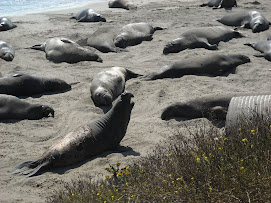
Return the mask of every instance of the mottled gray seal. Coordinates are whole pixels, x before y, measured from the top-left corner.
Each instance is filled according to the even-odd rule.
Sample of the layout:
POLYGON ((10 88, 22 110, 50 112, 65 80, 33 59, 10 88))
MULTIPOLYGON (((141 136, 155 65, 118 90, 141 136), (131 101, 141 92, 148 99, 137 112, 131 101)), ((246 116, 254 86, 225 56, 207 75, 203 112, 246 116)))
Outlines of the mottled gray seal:
POLYGON ((231 8, 235 6, 237 7, 237 3, 236 0, 209 0, 208 3, 201 4, 200 6, 203 7, 205 6, 217 8, 223 8, 227 9, 231 8))
POLYGON ((104 53, 113 52, 119 52, 121 49, 120 48, 115 46, 114 39, 116 38, 117 34, 116 29, 115 31, 114 27, 101 27, 92 34, 87 40, 87 45, 95 48, 100 51, 104 53))
POLYGON ((19 173, 28 176, 32 176, 38 172, 50 168, 52 168, 68 166, 100 154, 106 151, 115 149, 119 144, 125 135, 130 118, 132 107, 133 109, 134 103, 130 101, 133 94, 125 92, 121 95, 110 110, 104 115, 103 115, 98 119, 86 125, 80 127, 69 133, 57 143, 49 148, 50 149, 38 159, 34 161, 28 161, 16 166, 13 173, 19 173))
POLYGON ((109 4, 109 8, 122 8, 128 10, 137 9, 137 6, 131 2, 127 0, 112 0, 114 1, 109 1, 108 6, 109 4))
POLYGON ((95 76, 92 81, 90 89, 91 96, 96 106, 111 105, 114 100, 124 91, 125 87, 125 83, 128 79, 133 78, 140 76, 140 75, 133 72, 127 69, 120 67, 113 67, 102 71, 95 76))
POLYGON ((12 61, 14 59, 15 53, 15 52, 12 46, 1 40, 0 41, 0 58, 1 58, 7 61, 12 61))
POLYGON ((4 77, 0 78, 0 94, 7 94, 17 96, 31 96, 37 94, 48 92, 52 92, 70 90, 72 86, 68 84, 64 81, 59 79, 53 78, 49 78, 37 77, 24 74, 16 74, 8 77, 4 77))
POLYGON ((220 19, 217 19, 217 21, 225 25, 232 26, 239 26, 252 29, 252 32, 255 33, 264 31, 268 29, 269 29, 270 22, 266 20, 264 16, 258 12, 256 11, 244 11, 240 12, 232 13, 226 15, 220 19))
POLYGON ((31 46, 32 49, 45 51, 46 55, 46 58, 51 61, 58 63, 63 62, 72 63, 76 63, 82 61, 93 61, 102 62, 102 60, 97 54, 90 50, 82 47, 80 45, 73 41, 66 38, 53 38, 46 40, 46 42, 42 44, 31 46))
POLYGON ((167 120, 174 117, 181 117, 190 119, 201 118, 205 117, 205 118, 221 120, 225 120, 226 118, 227 112, 231 99, 236 96, 262 95, 258 93, 254 94, 248 93, 242 93, 238 92, 240 93, 226 93, 215 95, 207 95, 200 97, 196 99, 189 100, 182 102, 178 102, 171 105, 170 105, 164 109, 160 119, 167 120))
POLYGON ((143 22, 139 22, 141 23, 133 23, 123 26, 120 32, 120 34, 118 34, 114 41, 116 46, 121 48, 125 48, 128 46, 132 46, 140 44, 143 41, 148 41, 152 40, 153 33, 157 30, 163 30, 163 28, 159 27, 153 27, 147 23, 143 22))
POLYGON ((98 22, 103 21, 101 22, 106 22, 106 19, 101 15, 97 13, 92 9, 88 8, 89 9, 84 9, 78 12, 76 16, 72 17, 71 18, 71 19, 75 19, 79 22, 98 22))
POLYGON ((14 28, 17 27, 17 26, 12 23, 11 20, 5 17, 0 17, 0 31, 6 31, 14 28))
POLYGON ((0 120, 14 119, 19 120, 27 119, 32 120, 36 120, 40 119, 44 117, 47 117, 51 114, 54 118, 54 110, 50 107, 45 105, 35 104, 31 104, 27 102, 23 101, 18 98, 14 96, 2 94, 0 94, 0 120))
POLYGON ((164 54, 173 53, 177 53, 186 49, 203 48, 211 50, 218 50, 217 45, 220 41, 224 41, 225 42, 230 40, 234 38, 243 37, 245 36, 241 33, 235 30, 222 26, 214 26, 216 27, 195 28, 187 31, 182 34, 176 39, 168 43, 164 48, 163 52, 164 54))
POLYGON ((244 44, 252 47, 256 50, 261 52, 262 53, 264 54, 262 55, 253 55, 259 57, 263 57, 269 61, 271 61, 271 40, 266 40, 268 41, 262 41, 254 43, 248 43, 244 44))
POLYGON ((240 65, 250 62, 250 60, 248 56, 237 54, 231 55, 217 54, 212 55, 204 56, 194 58, 196 57, 176 62, 170 65, 166 65, 156 72, 151 73, 146 75, 143 79, 148 80, 152 80, 166 78, 176 78, 181 77, 185 75, 191 75, 208 74, 213 76, 222 75, 225 73, 230 71, 240 65))

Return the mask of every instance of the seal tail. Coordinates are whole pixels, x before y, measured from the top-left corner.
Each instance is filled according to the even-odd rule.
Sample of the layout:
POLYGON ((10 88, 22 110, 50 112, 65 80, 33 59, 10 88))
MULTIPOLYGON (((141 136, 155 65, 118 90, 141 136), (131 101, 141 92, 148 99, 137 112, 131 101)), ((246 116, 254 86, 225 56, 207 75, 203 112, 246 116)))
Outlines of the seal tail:
POLYGON ((160 30, 164 30, 166 28, 158 27, 154 27, 154 31, 160 30))
POLYGON ((76 17, 74 16, 72 17, 69 18, 71 19, 76 19, 76 17))
POLYGON ((136 78, 140 76, 144 76, 143 75, 135 73, 133 71, 126 69, 127 73, 126 81, 127 80, 128 80, 132 78, 136 78))
POLYGON ((253 44, 251 43, 245 43, 244 45, 248 46, 253 47, 253 44))
POLYGON ((202 4, 201 3, 200 7, 205 7, 209 5, 206 3, 202 4))
POLYGON ((43 168, 49 165, 49 160, 48 160, 44 162, 40 159, 35 161, 30 161, 24 162, 20 164, 14 168, 12 174, 19 174, 27 176, 25 177, 30 177, 34 175, 38 172, 43 168))

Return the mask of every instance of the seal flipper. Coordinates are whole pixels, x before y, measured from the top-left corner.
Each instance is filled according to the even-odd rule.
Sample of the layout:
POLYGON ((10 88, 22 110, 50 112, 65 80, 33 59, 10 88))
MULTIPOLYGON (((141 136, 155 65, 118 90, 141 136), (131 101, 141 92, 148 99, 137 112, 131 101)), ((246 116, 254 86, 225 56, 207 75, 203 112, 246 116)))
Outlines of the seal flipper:
POLYGON ((48 166, 50 162, 48 160, 44 162, 43 161, 45 160, 40 160, 40 159, 36 161, 30 161, 24 162, 20 164, 14 168, 12 174, 22 174, 28 177, 30 177, 34 175, 44 167, 48 166))
POLYGON ((45 44, 37 44, 39 45, 35 45, 31 47, 29 48, 31 49, 38 50, 45 51, 45 44))
POLYGON ((126 77, 126 81, 132 78, 136 78, 140 76, 144 76, 143 75, 135 73, 133 71, 126 69, 127 74, 126 77))

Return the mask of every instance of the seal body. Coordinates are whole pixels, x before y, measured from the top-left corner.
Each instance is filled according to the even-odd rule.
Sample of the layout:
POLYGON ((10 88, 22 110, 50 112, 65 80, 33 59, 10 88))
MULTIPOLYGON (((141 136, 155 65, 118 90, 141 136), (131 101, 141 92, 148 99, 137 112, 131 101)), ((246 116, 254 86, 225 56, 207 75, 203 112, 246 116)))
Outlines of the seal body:
POLYGON ((47 40, 44 44, 36 45, 30 48, 45 51, 46 55, 46 58, 51 61, 58 63, 63 62, 72 63, 76 63, 82 61, 93 61, 102 62, 102 59, 96 54, 92 51, 88 49, 81 47, 80 45, 73 41, 66 38, 52 38, 47 40))
POLYGON ((119 52, 120 50, 120 48, 116 47, 114 41, 114 40, 117 35, 117 34, 114 28, 112 27, 101 27, 92 34, 87 40, 87 45, 95 48, 104 53, 113 52, 119 52))
POLYGON ((48 117, 50 113, 53 117, 54 115, 54 111, 51 107, 44 105, 36 104, 32 104, 25 102, 14 96, 2 94, 0 94, 0 120, 14 119, 19 120, 27 119, 32 120, 36 120, 40 119, 44 117, 48 117))
MULTIPOLYGON (((269 61, 271 61, 271 40, 266 40, 268 41, 262 41, 254 43, 250 43, 244 44, 252 47, 254 48, 254 49, 261 52, 262 54, 263 52, 263 57, 269 61)), ((257 54, 256 56, 258 56, 257 54)))
POLYGON ((252 29, 252 32, 255 33, 261 32, 269 29, 270 22, 266 20, 266 18, 261 14, 257 11, 244 11, 240 12, 232 13, 226 15, 220 19, 216 20, 219 22, 225 25, 232 26, 240 26, 246 28, 252 29))
POLYGON ((108 6, 109 4, 109 8, 122 8, 128 10, 136 9, 137 8, 136 5, 135 5, 131 2, 127 0, 112 0, 114 1, 109 1, 108 6))
POLYGON ((14 28, 17 27, 17 26, 12 23, 11 20, 5 17, 0 17, 0 31, 6 31, 14 28))
POLYGON ((213 76, 222 75, 225 73, 230 71, 240 65, 250 62, 249 57, 242 55, 236 54, 238 55, 230 55, 217 54, 209 56, 204 56, 196 58, 184 60, 162 67, 159 71, 155 72, 149 74, 144 77, 147 80, 152 80, 166 78, 177 78, 186 75, 208 74, 213 76))
MULTIPOLYGON (((200 97, 196 99, 189 100, 182 102, 178 102, 166 107, 161 115, 161 119, 166 120, 167 120, 174 117, 181 117, 189 119, 202 118, 204 117, 210 119, 225 120, 230 102, 233 97, 240 96, 250 96, 251 94, 249 93, 242 93, 238 92, 240 93, 229 93, 214 95, 207 95, 200 97)), ((252 94, 254 95, 262 95, 259 93, 255 93, 257 94, 252 94)))
POLYGON ((97 13, 92 9, 88 8, 89 9, 84 9, 78 12, 76 16, 71 18, 75 18, 78 22, 106 22, 106 19, 101 15, 97 13))
POLYGON ((111 109, 104 115, 103 115, 98 119, 88 124, 78 128, 68 134, 56 144, 50 147, 48 151, 41 156, 38 160, 25 162, 19 165, 15 168, 13 173, 20 173, 28 176, 32 176, 38 172, 47 168, 52 168, 68 166, 100 154, 108 150, 115 149, 119 144, 125 135, 130 118, 131 111, 134 105, 131 101, 132 94, 126 92, 121 95, 111 109))
POLYGON ((13 46, 11 46, 5 42, 1 40, 0 41, 0 58, 1 58, 7 61, 12 61, 14 59, 15 53, 14 49, 11 47, 13 46))
POLYGON ((236 0, 209 0, 208 3, 205 3, 199 6, 203 7, 206 6, 210 7, 219 8, 227 8, 225 9, 231 8, 235 6, 237 7, 237 3, 236 0))
POLYGON ((137 45, 143 42, 144 41, 148 41, 152 40, 153 33, 157 30, 161 30, 164 28, 157 27, 153 27, 147 23, 142 22, 138 23, 132 23, 122 27, 120 34, 119 33, 115 39, 115 44, 116 46, 121 48, 125 48, 128 46, 132 46, 137 45))
POLYGON ((226 42, 234 38, 243 37, 245 36, 241 33, 235 30, 222 26, 216 26, 214 27, 196 28, 189 30, 185 32, 176 39, 168 43, 164 48, 163 52, 164 54, 173 53, 177 53, 186 49, 203 48, 211 50, 218 50, 217 46, 220 41, 222 41, 226 42))
POLYGON ((93 78, 90 89, 91 96, 96 106, 104 106, 111 105, 114 100, 123 92, 125 88, 125 84, 126 80, 140 76, 140 75, 133 72, 127 69, 120 67, 113 67, 99 73, 93 78))
POLYGON ((64 81, 59 79, 53 78, 46 78, 36 77, 24 74, 16 74, 16 75, 5 77, 0 78, 0 94, 7 94, 17 96, 31 96, 37 94, 48 92, 63 91, 72 89, 71 88, 71 86, 64 81))

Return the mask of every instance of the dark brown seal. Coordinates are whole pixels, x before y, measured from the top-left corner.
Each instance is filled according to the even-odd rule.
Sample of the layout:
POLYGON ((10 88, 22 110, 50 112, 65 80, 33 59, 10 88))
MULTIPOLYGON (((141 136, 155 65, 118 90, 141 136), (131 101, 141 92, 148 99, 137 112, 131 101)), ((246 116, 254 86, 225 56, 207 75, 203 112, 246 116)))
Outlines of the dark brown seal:
POLYGON ((50 149, 38 159, 34 161, 28 161, 19 165, 15 168, 13 173, 19 173, 28 176, 32 176, 38 172, 50 168, 52 168, 68 166, 100 154, 108 150, 115 149, 119 144, 125 135, 130 118, 132 107, 133 109, 134 103, 130 101, 133 94, 125 92, 121 95, 111 109, 97 120, 76 129, 72 132, 68 133, 64 138, 54 145, 49 148, 50 149))

